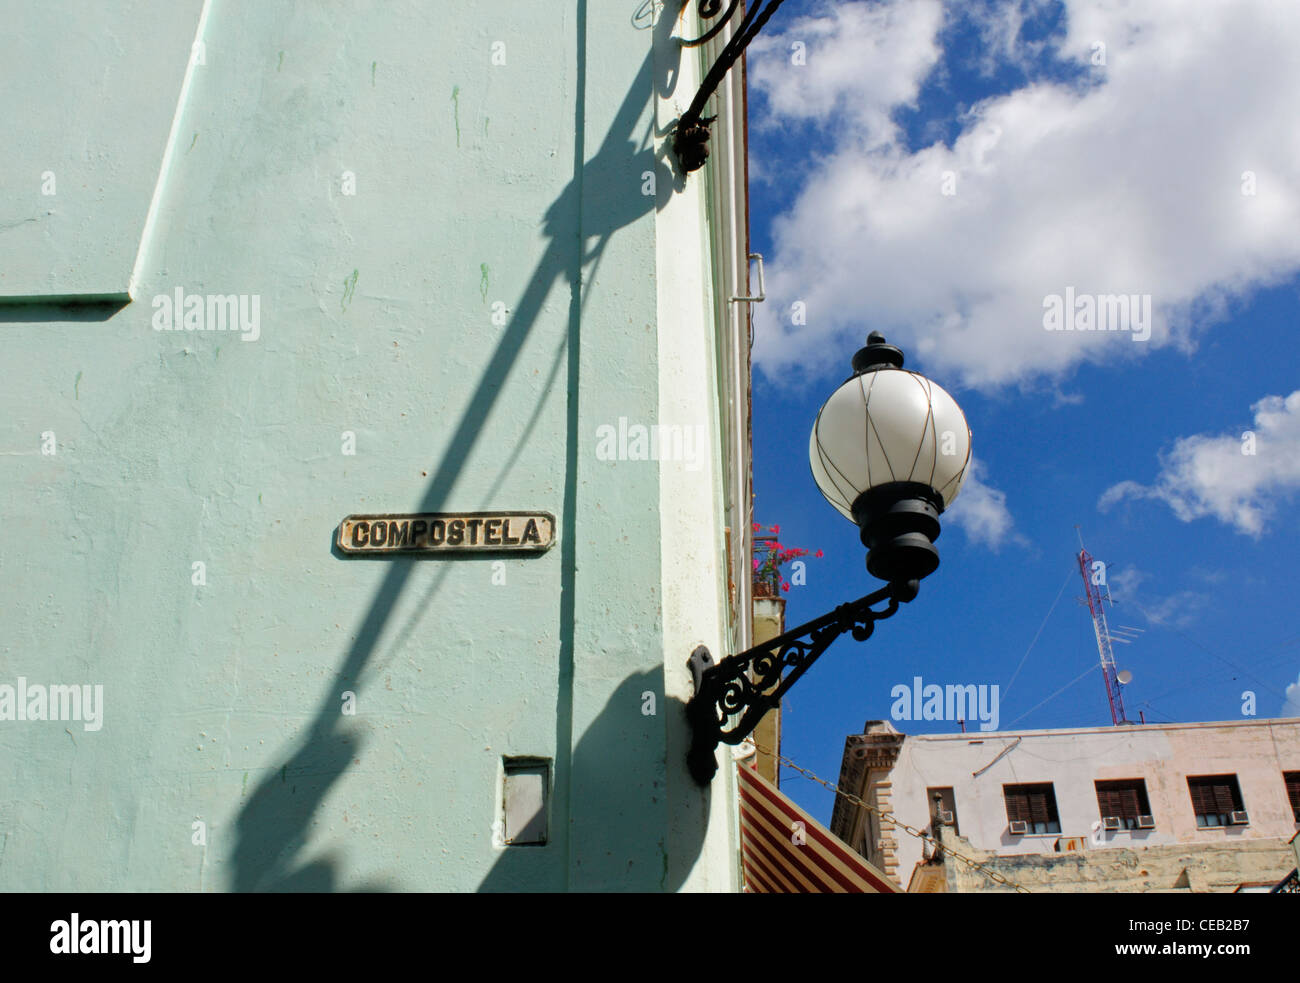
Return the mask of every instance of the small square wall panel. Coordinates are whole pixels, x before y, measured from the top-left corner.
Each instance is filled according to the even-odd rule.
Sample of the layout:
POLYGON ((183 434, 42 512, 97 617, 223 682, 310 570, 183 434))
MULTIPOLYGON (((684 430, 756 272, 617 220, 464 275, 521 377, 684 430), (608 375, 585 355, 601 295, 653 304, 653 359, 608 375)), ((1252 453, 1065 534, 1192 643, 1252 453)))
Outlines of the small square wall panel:
POLYGON ((504 838, 507 845, 541 845, 547 843, 549 796, 549 762, 541 759, 505 759, 503 790, 504 838))

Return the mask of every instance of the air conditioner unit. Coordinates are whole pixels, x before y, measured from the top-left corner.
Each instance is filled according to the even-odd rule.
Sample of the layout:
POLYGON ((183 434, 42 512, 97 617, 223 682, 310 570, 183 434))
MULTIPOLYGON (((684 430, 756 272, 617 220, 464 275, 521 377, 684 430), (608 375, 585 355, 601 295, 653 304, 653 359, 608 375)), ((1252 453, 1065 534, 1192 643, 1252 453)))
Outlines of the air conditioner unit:
POLYGON ((1137 818, 1137 829, 1155 829, 1155 823, 1153 815, 1139 815, 1137 818))
POLYGON ((1009 826, 1009 832, 1013 835, 1025 835, 1028 831, 1028 825, 1027 821, 1010 821, 1009 826))
POLYGON ((1230 813, 1229 822, 1232 825, 1249 825, 1249 819, 1247 811, 1234 811, 1230 813))
POLYGON ((1103 826, 1105 830, 1120 830, 1125 828, 1121 817, 1111 816, 1103 817, 1103 826))
POLYGON ((940 811, 938 815, 940 822, 949 825, 954 825, 954 815, 952 811, 940 811))

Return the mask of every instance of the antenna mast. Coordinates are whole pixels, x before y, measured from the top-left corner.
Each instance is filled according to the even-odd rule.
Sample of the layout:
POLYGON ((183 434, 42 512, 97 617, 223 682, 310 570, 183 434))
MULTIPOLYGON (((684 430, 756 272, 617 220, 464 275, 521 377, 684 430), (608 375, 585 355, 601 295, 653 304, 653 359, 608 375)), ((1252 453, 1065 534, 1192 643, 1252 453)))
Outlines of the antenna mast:
MULTIPOLYGON (((1123 705, 1121 690, 1111 643, 1111 634, 1106 621, 1101 586, 1094 582, 1092 575, 1094 559, 1083 546, 1080 533, 1080 551, 1078 555, 1078 562, 1085 589, 1085 595, 1094 626, 1112 722, 1115 726, 1127 722, 1123 705)), ((1109 599, 1109 587, 1106 585, 1106 598, 1109 599)), ((1104 575, 1101 579, 1104 584, 1104 575)))

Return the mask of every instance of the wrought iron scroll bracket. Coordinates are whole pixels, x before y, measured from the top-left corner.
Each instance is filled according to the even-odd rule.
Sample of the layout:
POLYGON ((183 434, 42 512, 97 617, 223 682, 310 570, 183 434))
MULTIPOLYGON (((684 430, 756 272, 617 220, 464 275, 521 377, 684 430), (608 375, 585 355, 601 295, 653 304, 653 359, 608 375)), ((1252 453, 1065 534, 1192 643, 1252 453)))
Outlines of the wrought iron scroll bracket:
POLYGON ((855 601, 838 606, 833 611, 741 653, 727 657, 715 665, 705 645, 696 648, 689 661, 695 682, 695 693, 687 708, 693 738, 687 761, 693 777, 702 786, 710 783, 717 769, 715 753, 718 743, 737 745, 753 731, 765 714, 776 706, 791 687, 839 636, 849 631, 857 641, 865 641, 873 634, 875 622, 894 615, 901 603, 909 602, 917 596, 918 581, 896 582, 855 601), (876 610, 875 606, 885 601, 886 607, 876 610))
POLYGON ((699 0, 698 16, 703 21, 719 18, 712 27, 699 37, 691 40, 682 39, 680 43, 685 47, 696 47, 705 44, 722 30, 740 4, 740 0, 730 0, 724 13, 722 9, 724 0, 699 0), (719 13, 723 15, 718 18, 719 13))

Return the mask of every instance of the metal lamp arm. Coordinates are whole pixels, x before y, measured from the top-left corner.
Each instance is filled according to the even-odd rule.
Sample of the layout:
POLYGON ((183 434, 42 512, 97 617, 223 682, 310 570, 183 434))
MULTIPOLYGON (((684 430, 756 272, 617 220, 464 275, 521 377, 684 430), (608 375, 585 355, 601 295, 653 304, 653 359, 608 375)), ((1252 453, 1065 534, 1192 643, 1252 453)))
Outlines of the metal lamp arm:
MULTIPOLYGON (((684 172, 694 171, 703 166, 708 156, 709 125, 715 117, 704 118, 702 114, 707 100, 716 90, 726 75, 784 0, 768 0, 767 6, 762 6, 762 0, 752 0, 734 34, 723 48, 716 61, 706 74, 692 102, 676 123, 673 140, 674 151, 684 172)), ((737 0, 732 0, 721 20, 702 37, 683 44, 694 47, 713 37, 731 17, 738 5, 737 0)), ((700 0, 699 14, 702 19, 710 19, 722 12, 722 0, 700 0)))
POLYGON ((708 784, 716 770, 715 750, 718 743, 737 745, 743 740, 838 636, 850 631, 856 640, 864 641, 872 635, 875 622, 894 615, 900 604, 912 600, 917 595, 917 581, 891 584, 747 650, 724 659, 715 665, 706 647, 698 646, 689 661, 695 680, 695 693, 686 710, 694 733, 688 759, 692 774, 700 784, 708 784), (888 601, 886 608, 874 610, 875 605, 888 601), (728 726, 727 721, 738 716, 738 720, 728 726))

